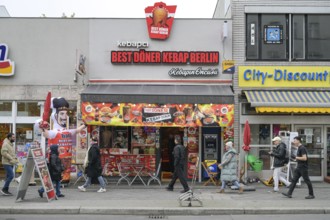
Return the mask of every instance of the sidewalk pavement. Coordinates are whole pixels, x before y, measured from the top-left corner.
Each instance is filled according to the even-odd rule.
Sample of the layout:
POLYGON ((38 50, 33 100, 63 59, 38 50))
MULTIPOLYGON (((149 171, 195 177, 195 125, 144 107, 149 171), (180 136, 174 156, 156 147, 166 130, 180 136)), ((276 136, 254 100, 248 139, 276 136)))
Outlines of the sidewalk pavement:
MULTIPOLYGON (((155 216, 178 215, 210 215, 233 214, 330 214, 330 184, 321 182, 313 182, 313 185, 316 198, 311 200, 305 200, 309 190, 305 184, 295 190, 291 199, 285 197, 280 193, 271 193, 272 187, 268 187, 260 183, 252 183, 245 187, 257 189, 254 191, 246 191, 240 195, 237 190, 226 189, 226 193, 222 194, 216 193, 219 189, 219 186, 204 186, 197 184, 194 189, 194 195, 198 196, 203 202, 202 208, 193 202, 191 207, 179 205, 178 198, 182 189, 181 185, 178 181, 173 192, 165 190, 166 182, 162 186, 154 185, 147 187, 136 184, 130 187, 123 183, 117 187, 114 182, 107 185, 107 192, 103 193, 97 193, 99 186, 95 185, 88 188, 86 192, 80 192, 77 188, 78 185, 65 187, 62 191, 65 197, 47 203, 47 198, 40 198, 37 192, 38 186, 29 186, 27 193, 24 200, 19 202, 15 202, 17 184, 12 182, 10 190, 15 196, 4 196, 0 195, 0 214, 93 214, 130 215, 151 215, 155 216)), ((281 187, 280 192, 286 192, 287 188, 281 187)))

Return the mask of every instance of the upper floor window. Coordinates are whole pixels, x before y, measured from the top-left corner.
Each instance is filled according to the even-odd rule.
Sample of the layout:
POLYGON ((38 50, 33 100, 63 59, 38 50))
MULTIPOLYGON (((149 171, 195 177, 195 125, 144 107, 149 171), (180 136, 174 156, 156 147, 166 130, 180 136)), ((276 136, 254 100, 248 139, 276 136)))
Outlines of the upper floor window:
POLYGON ((4 101, 0 101, 0 116, 12 116, 12 102, 4 101))
POLYGON ((32 102, 22 101, 18 101, 17 104, 17 116, 40 116, 40 105, 39 107, 38 102, 32 102))
POLYGON ((302 14, 246 14, 246 60, 263 60, 268 61, 288 60, 297 61, 301 60, 316 61, 330 60, 330 30, 327 26, 327 22, 330 18, 330 15, 318 15, 314 14, 310 15, 302 14))

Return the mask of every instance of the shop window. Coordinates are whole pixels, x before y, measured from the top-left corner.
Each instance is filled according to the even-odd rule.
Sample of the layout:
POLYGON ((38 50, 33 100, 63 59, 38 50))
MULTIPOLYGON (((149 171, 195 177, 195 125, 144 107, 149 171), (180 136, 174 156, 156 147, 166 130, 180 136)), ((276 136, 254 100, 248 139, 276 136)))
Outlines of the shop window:
POLYGON ((277 15, 269 14, 248 14, 246 18, 247 19, 246 40, 246 60, 288 60, 288 56, 289 52, 288 47, 288 14, 275 14, 277 15))
POLYGON ((289 131, 290 133, 291 129, 291 125, 285 124, 273 124, 273 137, 280 136, 280 132, 283 131, 289 131))
POLYGON ((251 103, 242 103, 242 115, 256 115, 257 113, 255 108, 251 106, 251 103))
POLYGON ((40 105, 39 107, 38 102, 18 102, 17 105, 17 116, 40 116, 40 105))
POLYGON ((0 101, 0 116, 12 116, 12 102, 10 102, 0 101))
POLYGON ((330 60, 330 31, 327 27, 330 15, 292 15, 292 26, 293 30, 292 45, 292 50, 293 60, 330 60))
POLYGON ((69 105, 68 113, 69 119, 69 128, 73 129, 77 127, 77 102, 75 101, 68 101, 69 105))
POLYGON ((329 60, 330 58, 330 31, 328 27, 329 23, 330 15, 308 15, 307 17, 306 15, 307 21, 307 27, 304 29, 307 30, 307 43, 306 54, 307 60, 329 60))
POLYGON ((291 61, 302 61, 306 60, 311 61, 326 61, 330 60, 330 29, 327 28, 330 15, 302 14, 292 14, 290 24, 289 21, 289 14, 246 14, 246 60, 266 60, 270 61, 283 60, 289 60, 289 52, 291 55, 291 61), (291 42, 291 49, 289 46, 289 42, 291 42), (291 30, 291 37, 289 30, 291 30))
POLYGON ((268 145, 271 143, 270 140, 270 125, 268 124, 252 124, 251 126, 250 124, 251 136, 251 145, 268 145))

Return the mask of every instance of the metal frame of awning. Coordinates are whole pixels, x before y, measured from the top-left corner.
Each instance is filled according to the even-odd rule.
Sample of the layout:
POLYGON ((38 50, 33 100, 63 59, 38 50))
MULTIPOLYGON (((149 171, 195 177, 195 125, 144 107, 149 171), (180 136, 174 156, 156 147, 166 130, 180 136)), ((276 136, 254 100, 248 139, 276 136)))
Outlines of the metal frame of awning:
POLYGON ((256 108, 256 113, 271 113, 275 112, 290 113, 308 113, 325 114, 330 113, 330 91, 288 91, 278 90, 274 91, 260 90, 253 90, 251 91, 245 91, 245 94, 251 106, 256 108))
POLYGON ((266 91, 255 90, 251 91, 245 91, 245 94, 252 107, 283 107, 290 108, 288 107, 297 108, 330 108, 330 91, 284 91, 280 90, 276 91, 266 91))
POLYGON ((170 103, 174 104, 193 103, 204 104, 208 103, 229 104, 234 104, 234 95, 230 85, 121 85, 117 84, 107 85, 88 85, 81 93, 81 98, 82 102, 108 102, 119 103, 123 102, 130 103, 170 103))

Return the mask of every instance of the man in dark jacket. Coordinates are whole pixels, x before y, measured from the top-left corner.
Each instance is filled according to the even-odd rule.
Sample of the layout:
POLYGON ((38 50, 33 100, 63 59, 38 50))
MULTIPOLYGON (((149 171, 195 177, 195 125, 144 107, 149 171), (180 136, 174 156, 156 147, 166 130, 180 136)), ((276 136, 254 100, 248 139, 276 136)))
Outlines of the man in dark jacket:
POLYGON ((88 155, 87 166, 85 167, 85 171, 87 175, 87 179, 84 185, 78 187, 79 190, 85 192, 87 187, 90 186, 93 178, 97 178, 101 186, 101 187, 97 192, 101 193, 106 192, 105 186, 105 182, 102 176, 102 170, 101 161, 100 150, 98 144, 98 140, 95 136, 92 139, 92 145, 89 149, 87 153, 88 155))
POLYGON ((298 181, 300 177, 303 177, 304 182, 308 185, 309 195, 304 198, 307 199, 314 199, 315 197, 313 191, 312 183, 311 182, 308 173, 308 153, 306 147, 300 143, 302 140, 300 136, 296 136, 293 141, 294 145, 298 147, 296 158, 297 163, 297 167, 294 171, 293 178, 289 188, 289 191, 286 193, 281 193, 285 196, 289 198, 292 198, 292 194, 298 181))
POLYGON ((274 150, 273 148, 273 151, 269 152, 270 156, 274 157, 273 164, 274 172, 273 170, 273 175, 274 187, 273 192, 278 192, 279 190, 279 185, 280 173, 283 166, 285 165, 286 161, 286 147, 285 143, 283 143, 281 138, 277 136, 278 137, 273 138, 272 140, 276 146, 274 150))
MULTIPOLYGON (((49 173, 54 186, 55 186, 56 193, 57 197, 64 197, 64 195, 60 192, 61 186, 62 172, 64 171, 64 167, 59 157, 58 145, 51 145, 50 148, 49 166, 49 173)), ((41 198, 43 197, 44 189, 43 187, 38 190, 39 195, 41 198)))
POLYGON ((174 172, 171 181, 166 189, 169 191, 173 191, 173 187, 178 177, 184 189, 184 190, 180 192, 183 193, 189 191, 189 187, 186 180, 184 172, 184 166, 186 162, 185 148, 181 143, 181 139, 179 138, 175 138, 175 146, 173 151, 174 161, 174 172))

